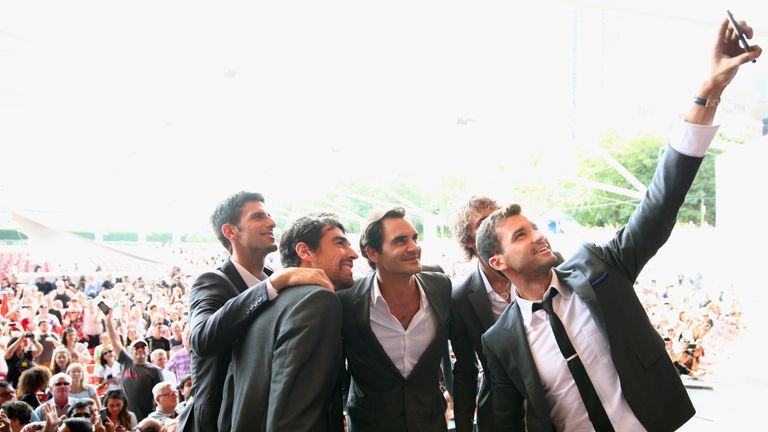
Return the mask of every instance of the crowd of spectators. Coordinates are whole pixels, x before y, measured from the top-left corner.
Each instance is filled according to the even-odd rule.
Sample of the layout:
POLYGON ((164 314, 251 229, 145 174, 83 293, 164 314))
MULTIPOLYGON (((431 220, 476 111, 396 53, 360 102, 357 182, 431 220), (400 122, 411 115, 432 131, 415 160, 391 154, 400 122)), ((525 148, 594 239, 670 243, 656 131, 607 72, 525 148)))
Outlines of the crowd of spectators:
POLYGON ((0 423, 8 420, 13 430, 20 430, 29 423, 28 430, 53 430, 73 418, 84 417, 88 419, 87 429, 75 429, 84 425, 71 424, 69 430, 96 430, 108 432, 139 428, 143 431, 175 430, 176 417, 183 407, 190 388, 189 369, 188 289, 190 277, 181 273, 180 268, 174 267, 165 277, 149 280, 142 277, 36 274, 27 281, 8 271, 3 273, 0 309, 0 400, 3 408, 0 423), (137 379, 132 367, 147 370, 154 379, 137 379), (107 331, 110 321, 115 333, 115 341, 107 331))
MULTIPOLYGON (((191 386, 189 371, 188 289, 194 276, 182 273, 180 267, 173 267, 165 277, 152 280, 131 276, 44 275, 20 282, 7 268, 0 280, 2 284, 0 311, 0 348, 4 349, 0 361, 0 398, 5 416, 20 427, 26 423, 37 425, 53 424, 77 416, 75 412, 89 410, 92 430, 131 430, 141 423, 143 431, 175 430, 175 418, 183 408, 191 386), (122 382, 125 366, 157 369, 159 379, 127 386, 122 382), (105 313, 97 306, 101 301, 110 308, 117 343, 110 338, 105 313)), ((681 374, 700 379, 711 373, 727 346, 743 328, 739 303, 732 290, 708 287, 701 276, 689 277, 680 275, 663 284, 656 280, 636 282, 637 292, 653 324, 665 341, 669 355, 681 374)), ((194 250, 178 250, 191 265, 213 267, 224 255, 196 256, 194 250)))
POLYGON ((646 284, 637 283, 636 288, 652 323, 664 340, 669 355, 681 375, 697 379, 702 379, 711 374, 726 353, 729 344, 734 341, 745 327, 742 317, 741 306, 731 286, 723 287, 708 285, 700 273, 692 277, 681 274, 666 283, 660 284, 653 280, 646 284))

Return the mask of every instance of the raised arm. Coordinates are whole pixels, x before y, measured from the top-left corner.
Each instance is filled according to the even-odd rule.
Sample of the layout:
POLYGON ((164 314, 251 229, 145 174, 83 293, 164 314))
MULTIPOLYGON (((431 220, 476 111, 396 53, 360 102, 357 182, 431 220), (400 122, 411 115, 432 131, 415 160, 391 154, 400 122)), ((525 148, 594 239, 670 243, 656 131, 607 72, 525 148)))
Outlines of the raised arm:
POLYGON ((113 317, 113 309, 106 315, 105 319, 105 323, 107 330, 109 339, 114 351, 115 358, 119 357, 119 354, 124 351, 124 347, 120 338, 115 329, 113 320, 112 315, 113 317))
MULTIPOLYGON (((724 90, 736 75, 740 66, 753 60, 761 55, 762 49, 756 45, 752 45, 752 51, 746 52, 739 44, 738 37, 730 26, 728 20, 724 19, 720 26, 713 49, 712 70, 710 76, 701 86, 696 96, 701 99, 699 104, 694 104, 686 117, 686 121, 696 124, 708 125, 712 123, 721 96, 724 90)), ((753 35, 753 29, 742 20, 739 25, 747 38, 751 39, 753 35)))

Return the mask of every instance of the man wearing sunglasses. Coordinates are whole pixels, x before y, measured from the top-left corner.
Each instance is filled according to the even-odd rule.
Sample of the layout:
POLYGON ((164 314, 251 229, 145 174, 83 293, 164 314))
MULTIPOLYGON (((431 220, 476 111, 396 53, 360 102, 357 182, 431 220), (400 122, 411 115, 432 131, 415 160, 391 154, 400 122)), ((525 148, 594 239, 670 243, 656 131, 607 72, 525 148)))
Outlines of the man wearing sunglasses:
POLYGON ((34 412, 38 418, 43 419, 47 417, 46 414, 49 410, 54 409, 57 417, 66 416, 70 408, 78 399, 70 398, 70 392, 72 379, 67 373, 57 373, 50 378, 49 383, 49 387, 53 397, 36 408, 34 412))

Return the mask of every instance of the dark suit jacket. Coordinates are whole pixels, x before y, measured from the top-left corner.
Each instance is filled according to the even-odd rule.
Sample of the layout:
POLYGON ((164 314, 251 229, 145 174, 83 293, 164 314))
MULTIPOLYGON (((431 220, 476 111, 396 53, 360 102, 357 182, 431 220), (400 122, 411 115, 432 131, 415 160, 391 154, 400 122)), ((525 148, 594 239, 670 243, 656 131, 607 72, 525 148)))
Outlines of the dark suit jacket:
POLYGON ((372 273, 356 281, 352 288, 338 293, 343 309, 342 337, 347 364, 352 377, 347 404, 350 432, 373 431, 407 431, 416 432, 445 431, 445 400, 439 387, 440 365, 447 341, 450 318, 450 299, 451 283, 446 275, 438 273, 420 273, 416 275, 427 297, 436 320, 436 336, 420 358, 408 378, 404 378, 386 353, 370 327, 371 290, 376 273, 372 273))
POLYGON ((479 267, 464 279, 454 285, 451 301, 453 313, 451 328, 451 344, 456 360, 453 366, 454 384, 454 409, 456 432, 472 431, 474 414, 477 404, 477 429, 482 432, 493 430, 492 396, 487 375, 488 371, 486 360, 482 351, 481 336, 496 322, 479 267), (477 379, 478 375, 478 357, 483 368, 483 379, 478 393, 477 379))
MULTIPOLYGON (((585 244, 567 261, 554 270, 561 284, 571 289, 585 302, 599 330, 609 343, 611 356, 620 380, 623 395, 635 415, 648 431, 676 430, 696 413, 682 383, 666 352, 663 341, 652 325, 632 286, 642 268, 667 240, 675 223, 677 213, 694 178, 702 159, 683 155, 667 147, 645 197, 628 222, 611 241, 603 245, 585 244)), ((549 431, 553 429, 549 406, 531 354, 518 304, 513 303, 482 338, 493 385, 495 420, 500 430, 549 431)))
POLYGON ((190 338, 192 389, 193 400, 187 406, 179 422, 179 431, 205 431, 216 432, 223 387, 231 357, 232 346, 237 338, 269 303, 266 288, 266 281, 262 281, 252 289, 248 289, 231 260, 227 259, 216 271, 203 273, 195 281, 190 292, 190 319, 191 329, 190 338))
POLYGON ((220 430, 228 429, 231 420, 231 431, 343 432, 342 403, 339 382, 342 356, 341 343, 341 306, 339 300, 330 290, 317 286, 299 286, 283 291, 246 331, 235 345, 230 370, 232 386, 225 388, 222 406, 231 406, 231 418, 221 418, 228 415, 223 409, 219 421, 220 430))

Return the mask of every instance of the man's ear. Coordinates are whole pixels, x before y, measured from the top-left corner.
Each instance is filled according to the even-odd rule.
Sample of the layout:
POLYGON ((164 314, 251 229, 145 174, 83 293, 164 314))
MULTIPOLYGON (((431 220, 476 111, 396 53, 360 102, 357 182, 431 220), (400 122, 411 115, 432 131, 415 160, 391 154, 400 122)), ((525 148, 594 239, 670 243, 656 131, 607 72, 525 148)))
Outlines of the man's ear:
POLYGON ((376 264, 378 260, 378 251, 374 250, 376 249, 370 246, 366 246, 366 253, 368 257, 369 260, 376 264))
POLYGON ((507 267, 503 260, 501 256, 501 255, 496 254, 489 258, 489 264, 492 269, 503 272, 503 271, 507 269, 507 267))
POLYGON ((227 224, 222 225, 221 230, 225 237, 231 241, 236 235, 237 227, 236 225, 231 224, 227 223, 227 224))
POLYGON ((302 260, 310 260, 311 254, 310 248, 309 248, 307 244, 303 242, 298 242, 295 247, 295 251, 298 257, 302 260))

